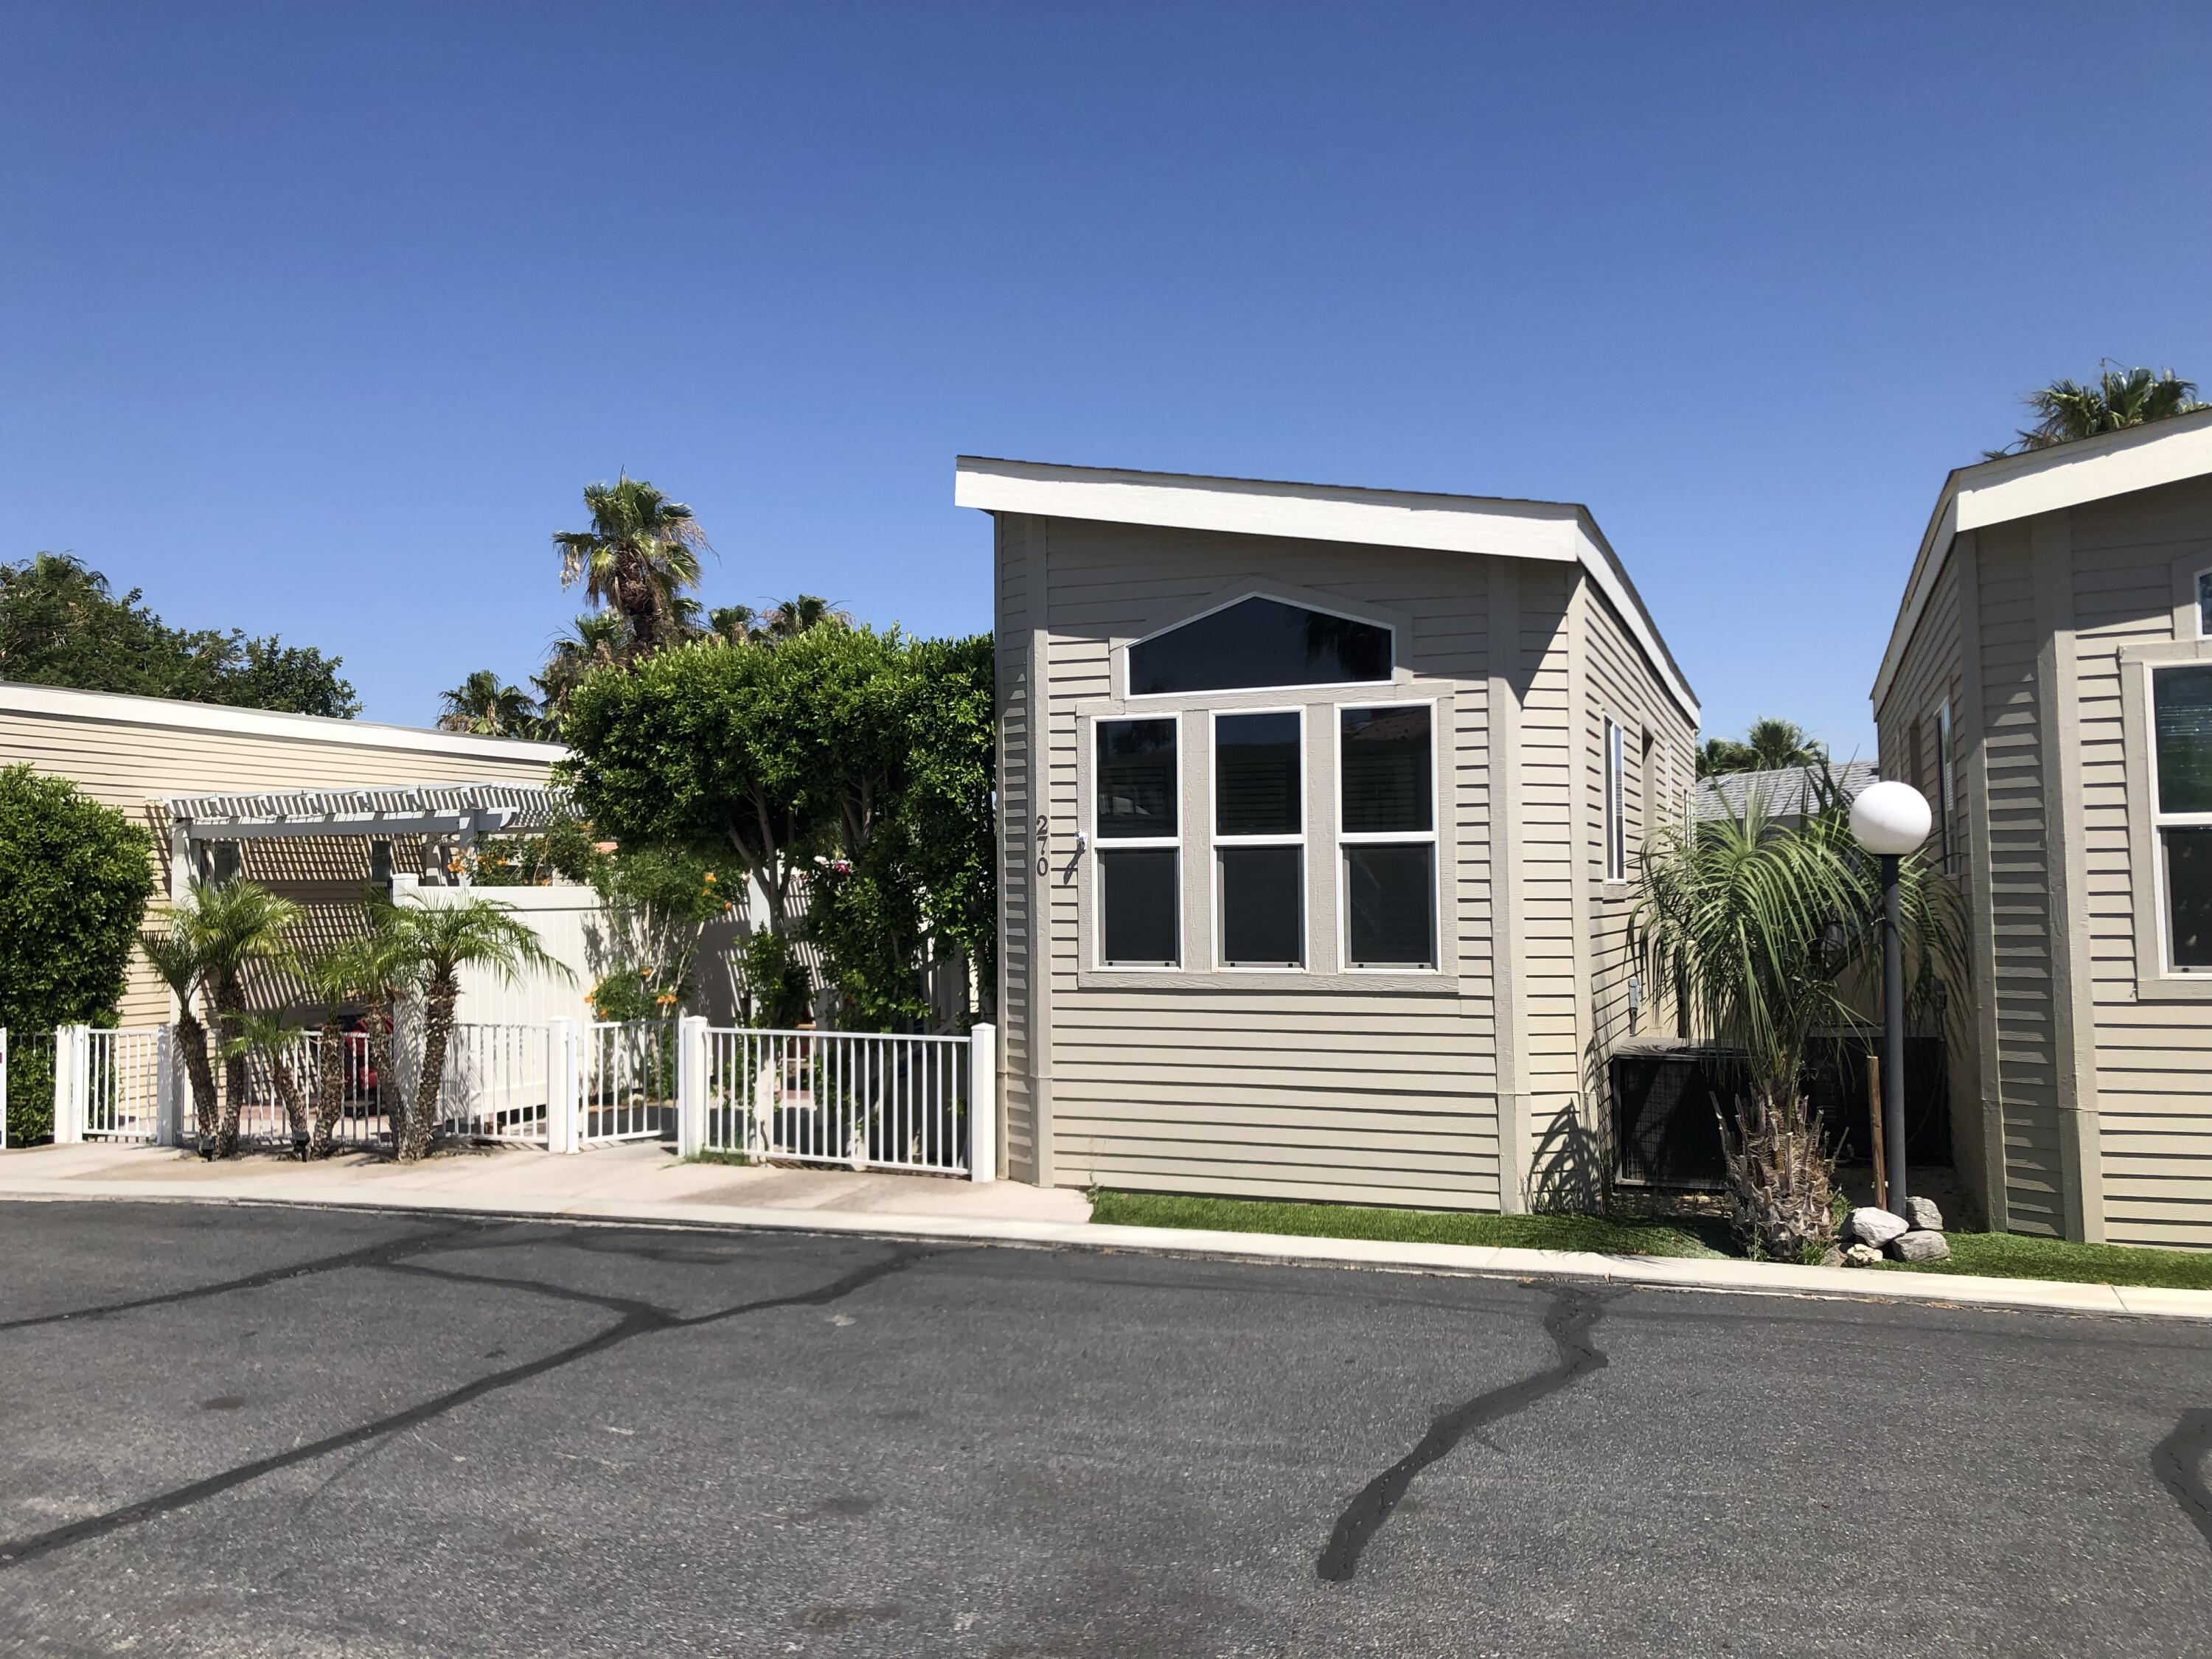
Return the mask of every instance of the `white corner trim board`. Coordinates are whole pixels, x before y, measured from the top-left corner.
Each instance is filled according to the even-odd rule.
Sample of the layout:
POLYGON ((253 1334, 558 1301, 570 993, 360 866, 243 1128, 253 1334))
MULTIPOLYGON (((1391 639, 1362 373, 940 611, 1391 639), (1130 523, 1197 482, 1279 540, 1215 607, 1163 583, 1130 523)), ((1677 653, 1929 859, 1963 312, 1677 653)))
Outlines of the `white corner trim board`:
POLYGON ((956 462, 955 504, 989 512, 1579 563, 1618 611, 1655 670, 1693 725, 1698 720, 1698 703, 1587 509, 1576 504, 1109 469, 962 455, 956 462))
POLYGON ((113 725, 149 726, 552 765, 568 757, 564 745, 355 720, 212 705, 176 700, 56 688, 15 683, 0 683, 0 712, 113 725))
POLYGON ((1920 545, 1870 699, 1878 713, 1958 533, 2212 474, 2212 410, 1956 469, 1946 478, 1920 545))

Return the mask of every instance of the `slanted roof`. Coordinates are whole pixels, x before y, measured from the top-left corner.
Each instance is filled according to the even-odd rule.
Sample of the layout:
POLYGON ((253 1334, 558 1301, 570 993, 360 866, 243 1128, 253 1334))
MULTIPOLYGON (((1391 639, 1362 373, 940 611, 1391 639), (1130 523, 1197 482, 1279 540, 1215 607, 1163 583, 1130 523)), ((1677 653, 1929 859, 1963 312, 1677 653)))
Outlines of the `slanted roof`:
MULTIPOLYGON (((1693 816, 1701 822, 1742 816, 1747 799, 1756 792, 1767 817, 1800 818, 1805 816, 1818 769, 1798 767, 1728 774, 1700 780, 1693 802, 1693 816)), ((1830 774, 1845 799, 1851 799, 1878 778, 1878 768, 1874 762, 1856 760, 1830 768, 1830 774)))
POLYGON ((1918 550, 1871 696, 1877 714, 1959 532, 2212 474, 2212 410, 1955 469, 1945 480, 1918 550))
POLYGON ((1091 467, 961 455, 956 464, 956 504, 987 511, 1579 563, 1614 606, 1656 676, 1693 725, 1699 720, 1699 706, 1629 577, 1586 507, 1577 504, 1091 467))

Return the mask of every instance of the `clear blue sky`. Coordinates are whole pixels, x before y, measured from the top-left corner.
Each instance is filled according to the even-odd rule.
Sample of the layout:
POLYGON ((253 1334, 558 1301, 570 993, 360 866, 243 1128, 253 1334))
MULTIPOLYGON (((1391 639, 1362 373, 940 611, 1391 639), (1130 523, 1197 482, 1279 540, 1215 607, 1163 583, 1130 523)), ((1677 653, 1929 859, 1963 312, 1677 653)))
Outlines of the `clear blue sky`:
POLYGON ((1796 716, 1845 750, 1869 746, 1866 697, 1911 556, 1944 471, 2010 436, 2023 391, 2112 356, 2212 380, 2212 6, 1308 6, 39 5, 6 9, 9 96, 0 102, 0 559, 71 549, 180 624, 240 626, 341 653, 373 719, 428 720, 440 690, 484 665, 520 681, 577 604, 560 591, 549 533, 580 524, 580 488, 627 467, 693 504, 720 552, 705 591, 715 604, 820 592, 871 619, 934 633, 988 627, 988 525, 950 503, 957 452, 1586 501, 1627 562, 1721 732, 1765 712, 1796 716))

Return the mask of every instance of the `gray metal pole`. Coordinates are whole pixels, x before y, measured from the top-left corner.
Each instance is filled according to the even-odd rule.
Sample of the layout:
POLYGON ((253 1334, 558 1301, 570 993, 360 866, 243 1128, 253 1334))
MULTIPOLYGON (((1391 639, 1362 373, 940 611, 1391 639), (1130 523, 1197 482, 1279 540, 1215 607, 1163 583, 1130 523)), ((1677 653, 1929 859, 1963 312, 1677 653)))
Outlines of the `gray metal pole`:
POLYGON ((1889 1187, 1888 1208, 1902 1217, 1908 1200, 1905 1114, 1905 993, 1902 945, 1902 913, 1899 856, 1887 854, 1881 858, 1884 902, 1884 1055, 1881 1071, 1883 1116, 1889 1187))

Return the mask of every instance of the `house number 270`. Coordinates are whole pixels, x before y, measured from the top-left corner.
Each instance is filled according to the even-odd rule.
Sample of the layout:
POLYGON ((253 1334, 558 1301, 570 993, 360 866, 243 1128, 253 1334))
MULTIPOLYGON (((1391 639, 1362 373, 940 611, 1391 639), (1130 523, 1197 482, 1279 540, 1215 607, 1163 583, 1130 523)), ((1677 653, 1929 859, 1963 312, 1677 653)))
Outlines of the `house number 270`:
POLYGON ((1047 816, 1040 814, 1036 819, 1036 837, 1037 847, 1037 875, 1042 876, 1048 875, 1048 820, 1047 816))

